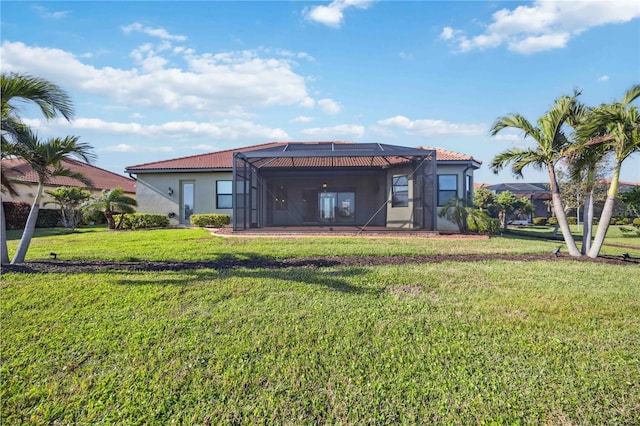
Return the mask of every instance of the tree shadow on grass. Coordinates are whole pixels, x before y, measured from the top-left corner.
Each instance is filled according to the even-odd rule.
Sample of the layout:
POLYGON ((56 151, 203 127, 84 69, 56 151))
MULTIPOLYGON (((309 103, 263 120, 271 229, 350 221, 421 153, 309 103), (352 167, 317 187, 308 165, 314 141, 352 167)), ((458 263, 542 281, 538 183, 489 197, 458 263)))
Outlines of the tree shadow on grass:
POLYGON ((335 269, 328 269, 313 267, 293 267, 289 266, 281 268, 248 268, 242 267, 217 270, 211 269, 193 270, 195 269, 181 270, 179 274, 164 275, 161 279, 145 280, 144 276, 137 277, 129 272, 126 273, 127 278, 117 279, 117 284, 138 286, 143 285, 159 286, 166 285, 189 285, 201 281, 208 281, 223 280, 231 278, 239 278, 259 281, 268 280, 278 280, 315 286, 322 286, 335 291, 358 294, 375 293, 375 290, 357 286, 349 283, 349 278, 367 273, 366 268, 354 267, 335 269))

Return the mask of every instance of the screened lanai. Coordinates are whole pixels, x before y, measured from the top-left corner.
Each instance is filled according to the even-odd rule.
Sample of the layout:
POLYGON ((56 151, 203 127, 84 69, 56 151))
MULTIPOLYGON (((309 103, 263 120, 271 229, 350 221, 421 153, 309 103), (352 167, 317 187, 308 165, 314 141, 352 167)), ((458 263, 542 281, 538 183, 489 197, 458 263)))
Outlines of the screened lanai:
POLYGON ((432 150, 375 143, 308 142, 289 144, 263 149, 235 153, 233 164, 233 230, 237 231, 274 226, 356 226, 362 228, 369 226, 417 229, 431 231, 436 230, 436 151, 432 150))

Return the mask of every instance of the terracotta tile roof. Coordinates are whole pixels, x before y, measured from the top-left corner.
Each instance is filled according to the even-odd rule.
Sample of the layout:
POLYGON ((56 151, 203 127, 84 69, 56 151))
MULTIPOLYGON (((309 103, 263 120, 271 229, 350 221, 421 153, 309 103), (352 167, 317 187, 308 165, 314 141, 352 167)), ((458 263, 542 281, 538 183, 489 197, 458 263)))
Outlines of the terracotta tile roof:
POLYGON ((472 156, 458 153, 453 151, 447 150, 440 148, 438 148, 423 146, 418 147, 422 149, 436 150, 436 156, 438 161, 474 161, 481 164, 482 162, 473 158, 472 156))
MULTIPOLYGON (((75 160, 66 160, 62 162, 64 167, 76 172, 82 173, 86 177, 92 180, 95 189, 107 189, 122 188, 125 192, 135 194, 136 190, 134 180, 100 168, 75 160)), ((38 179, 37 175, 29 165, 23 159, 3 159, 2 164, 7 177, 18 182, 37 183, 38 179)), ((72 186, 86 188, 87 186, 81 182, 71 178, 59 176, 51 179, 47 184, 53 186, 72 186)))
MULTIPOLYGON (((233 165, 233 153, 288 146, 292 144, 303 144, 307 146, 332 144, 348 144, 352 142, 338 141, 329 142, 274 142, 190 156, 125 167, 128 172, 182 170, 198 170, 231 169, 233 165)), ((281 158, 265 160, 263 163, 269 162, 269 167, 361 167, 382 166, 390 163, 399 164, 407 160, 399 157, 351 157, 346 155, 342 157, 335 157, 331 158, 319 156, 315 157, 281 158)), ((436 150, 437 161, 473 161, 480 163, 471 156, 460 154, 438 148, 418 147, 427 150, 436 150)))

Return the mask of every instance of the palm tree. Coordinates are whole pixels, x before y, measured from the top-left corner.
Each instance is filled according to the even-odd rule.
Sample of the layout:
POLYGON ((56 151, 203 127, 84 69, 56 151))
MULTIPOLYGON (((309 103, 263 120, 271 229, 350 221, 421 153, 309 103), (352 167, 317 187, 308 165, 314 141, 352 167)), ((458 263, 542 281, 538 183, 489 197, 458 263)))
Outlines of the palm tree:
POLYGON ((563 158, 570 143, 564 131, 564 126, 571 117, 575 115, 577 106, 576 98, 580 94, 576 91, 572 97, 564 96, 558 99, 547 113, 538 119, 535 127, 525 118, 519 114, 512 114, 498 118, 490 130, 490 134, 494 136, 506 128, 515 128, 524 132, 525 137, 529 137, 535 141, 537 147, 524 149, 516 148, 507 150, 495 156, 490 166, 491 170, 496 174, 508 164, 512 164, 512 173, 517 177, 522 177, 522 172, 525 167, 531 166, 539 170, 546 169, 549 175, 553 207, 569 253, 573 256, 581 256, 570 230, 560 195, 556 171, 556 165, 563 158))
POLYGON ((80 174, 63 167, 62 161, 74 157, 90 162, 93 158, 92 149, 90 145, 78 142, 78 137, 70 136, 63 138, 55 138, 44 141, 39 140, 31 130, 26 130, 19 135, 17 142, 14 146, 13 152, 27 162, 38 176, 38 188, 17 250, 12 260, 12 264, 23 262, 35 229, 39 207, 44 186, 53 176, 65 176, 73 178, 91 186, 91 181, 80 174))
POLYGON ((582 130, 585 134, 600 134, 589 141, 586 146, 604 145, 606 151, 611 152, 614 158, 614 163, 611 181, 594 240, 587 254, 590 258, 596 258, 601 250, 611 219, 618 189, 619 177, 622 164, 632 154, 640 151, 640 113, 637 107, 629 104, 640 97, 640 85, 635 85, 625 93, 621 102, 615 102, 611 104, 605 104, 593 109, 591 119, 584 126, 582 130))
POLYGON ((467 225, 466 221, 469 214, 468 207, 467 208, 468 200, 462 198, 450 197, 443 205, 438 214, 438 217, 445 218, 450 221, 455 223, 461 233, 467 233, 467 225))
MULTIPOLYGON (((74 114, 73 104, 66 92, 56 85, 46 80, 28 75, 13 73, 8 74, 2 73, 0 77, 1 109, 1 140, 2 144, 1 159, 11 152, 11 145, 16 142, 17 136, 25 127, 21 122, 17 114, 18 109, 16 103, 21 102, 32 102, 38 105, 44 116, 48 119, 61 115, 68 120, 72 119, 74 114)), ((1 236, 0 251, 0 262, 4 264, 9 263, 6 236, 6 228, 4 218, 4 209, 0 201, 0 232, 1 236)), ((13 194, 14 190, 9 180, 5 178, 4 170, 0 170, 2 177, 1 194, 5 190, 13 194)))
POLYGON ((109 229, 118 229, 122 220, 122 215, 118 224, 115 223, 114 214, 131 213, 135 211, 133 207, 137 206, 137 201, 133 198, 125 195, 123 190, 120 188, 109 190, 103 190, 100 196, 96 198, 85 207, 86 212, 92 212, 99 211, 103 213, 107 221, 109 229))
POLYGON ((65 186, 54 189, 56 190, 45 190, 44 192, 50 196, 53 200, 45 204, 51 203, 60 206, 61 219, 63 227, 68 228, 73 231, 82 221, 82 213, 79 208, 82 204, 82 203, 91 198, 91 194, 78 187, 63 187, 65 186))

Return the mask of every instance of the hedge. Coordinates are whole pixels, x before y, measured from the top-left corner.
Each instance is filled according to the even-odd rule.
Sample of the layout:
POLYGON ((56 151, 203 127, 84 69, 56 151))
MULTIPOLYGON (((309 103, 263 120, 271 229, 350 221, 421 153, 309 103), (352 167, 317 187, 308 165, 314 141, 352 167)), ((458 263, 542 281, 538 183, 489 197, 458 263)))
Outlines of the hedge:
POLYGON ((553 226, 557 225, 557 219, 554 215, 553 217, 548 218, 548 223, 553 226))
POLYGON ((209 227, 218 228, 222 227, 231 223, 231 219, 229 215, 223 214, 195 214, 190 216, 190 221, 191 225, 199 227, 209 227))
POLYGON ((539 226, 546 225, 548 220, 546 217, 534 217, 532 220, 532 224, 535 225, 539 226))
POLYGON ((635 227, 639 227, 640 229, 640 218, 635 218, 633 221, 633 226, 635 227))
POLYGON ((568 217, 567 216, 567 221, 569 225, 577 225, 577 218, 572 216, 568 217))
MULTIPOLYGON (((123 214, 122 222, 119 229, 127 230, 153 228, 162 228, 170 226, 168 216, 160 214, 132 213, 132 214, 123 214)), ((114 215, 114 218, 116 225, 119 223, 122 215, 114 215)))
MULTIPOLYGON (((2 202, 3 208, 4 206, 6 230, 21 230, 25 227, 31 208, 31 204, 24 202, 2 202)), ((61 219, 60 210, 54 209, 43 209, 39 209, 36 225, 37 228, 50 228, 60 226, 61 219)))

